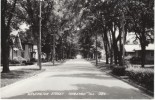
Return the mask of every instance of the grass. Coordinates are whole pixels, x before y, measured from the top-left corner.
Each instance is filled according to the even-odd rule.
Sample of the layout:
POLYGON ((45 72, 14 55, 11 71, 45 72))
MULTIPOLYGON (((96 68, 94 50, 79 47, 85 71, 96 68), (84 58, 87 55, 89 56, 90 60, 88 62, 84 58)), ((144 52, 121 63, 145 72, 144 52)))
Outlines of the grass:
MULTIPOLYGON (((1 87, 7 86, 8 85, 14 83, 23 79, 25 79, 29 77, 31 77, 44 71, 46 71, 44 70, 48 68, 46 68, 42 70, 29 68, 30 69, 26 68, 28 69, 22 68, 24 69, 13 70, 9 73, 1 73, 1 87)), ((42 63, 43 68, 44 67, 48 67, 48 65, 50 69, 50 66, 53 66, 53 64, 52 62, 49 63, 46 62, 42 63)), ((62 64, 67 61, 65 60, 63 61, 55 61, 55 65, 54 66, 57 66, 62 64)), ((15 65, 14 67, 16 67, 15 65)))
POLYGON ((9 73, 1 73, 1 87, 3 87, 16 82, 20 80, 25 79, 29 77, 31 77, 44 71, 44 68, 43 70, 33 69, 20 69, 18 70, 13 70, 9 73))

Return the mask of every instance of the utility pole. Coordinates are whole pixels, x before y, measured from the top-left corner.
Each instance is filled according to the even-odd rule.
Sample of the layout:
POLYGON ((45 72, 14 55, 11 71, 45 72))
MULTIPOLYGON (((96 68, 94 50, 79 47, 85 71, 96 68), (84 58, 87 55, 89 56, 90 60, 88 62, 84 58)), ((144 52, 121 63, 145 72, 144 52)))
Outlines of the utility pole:
POLYGON ((97 32, 95 32, 96 34, 95 34, 96 46, 96 67, 98 64, 98 60, 97 51, 97 32))
POLYGON ((41 70, 42 69, 41 62, 41 19, 42 21, 41 14, 41 0, 39 0, 39 42, 38 55, 38 61, 39 69, 41 70))

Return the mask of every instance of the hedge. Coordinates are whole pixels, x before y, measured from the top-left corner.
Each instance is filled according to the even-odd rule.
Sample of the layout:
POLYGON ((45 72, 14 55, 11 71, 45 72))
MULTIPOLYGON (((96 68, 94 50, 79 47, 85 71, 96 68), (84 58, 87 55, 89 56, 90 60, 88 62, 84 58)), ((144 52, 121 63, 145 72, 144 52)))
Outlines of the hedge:
POLYGON ((125 74, 125 67, 119 66, 114 66, 112 69, 112 73, 118 76, 124 76, 125 74))
POLYGON ((20 62, 14 59, 15 60, 9 60, 9 63, 12 64, 20 64, 20 62))
POLYGON ((128 78, 132 80, 134 81, 148 89, 152 91, 153 91, 154 87, 154 70, 149 68, 128 68, 127 67, 126 72, 125 74, 130 77, 128 78))

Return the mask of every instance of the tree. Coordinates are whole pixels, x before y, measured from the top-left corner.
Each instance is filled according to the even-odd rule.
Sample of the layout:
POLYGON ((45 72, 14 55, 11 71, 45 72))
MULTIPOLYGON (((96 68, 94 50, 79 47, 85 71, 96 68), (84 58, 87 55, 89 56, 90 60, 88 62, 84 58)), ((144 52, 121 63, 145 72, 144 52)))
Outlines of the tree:
POLYGON ((134 1, 130 2, 130 7, 129 5, 128 12, 131 17, 132 17, 133 21, 132 25, 133 25, 132 29, 134 29, 131 31, 134 31, 137 39, 139 39, 141 47, 141 66, 144 67, 145 63, 146 47, 148 45, 147 38, 145 38, 149 35, 146 31, 154 28, 152 27, 154 26, 153 24, 154 20, 153 15, 153 0, 148 0, 140 1, 132 0, 134 1))
MULTIPOLYGON (((23 18, 23 22, 24 21, 30 25, 30 29, 32 30, 32 37, 36 37, 35 38, 37 45, 38 50, 40 51, 40 47, 41 49, 39 42, 40 44, 39 39, 39 23, 38 23, 40 19, 39 16, 39 1, 33 0, 34 1, 28 0, 21 0, 19 4, 20 6, 18 10, 17 14, 19 13, 20 18, 23 18), (24 12, 25 13, 20 13, 20 12, 24 12)), ((49 20, 51 15, 51 11, 53 10, 53 1, 47 0, 43 2, 42 3, 42 20, 41 24, 42 22, 42 27, 41 27, 43 31, 42 32, 42 37, 44 33, 45 35, 47 31, 46 32, 47 28, 47 24, 49 20)), ((39 63, 38 63, 41 69, 41 63, 40 65, 41 61, 40 63, 41 55, 40 57, 41 53, 39 51, 38 54, 39 56, 38 57, 39 63)))
POLYGON ((1 1, 2 7, 2 9, 1 22, 2 20, 1 25, 2 23, 1 27, 2 31, 1 29, 2 33, 1 31, 2 35, 2 39, 1 37, 2 41, 1 39, 2 47, 2 60, 3 68, 2 72, 5 73, 6 73, 10 72, 9 65, 9 44, 10 32, 11 28, 10 30, 11 22, 13 17, 13 13, 14 13, 17 1, 17 0, 12 1, 12 2, 7 0, 3 0, 1 1))

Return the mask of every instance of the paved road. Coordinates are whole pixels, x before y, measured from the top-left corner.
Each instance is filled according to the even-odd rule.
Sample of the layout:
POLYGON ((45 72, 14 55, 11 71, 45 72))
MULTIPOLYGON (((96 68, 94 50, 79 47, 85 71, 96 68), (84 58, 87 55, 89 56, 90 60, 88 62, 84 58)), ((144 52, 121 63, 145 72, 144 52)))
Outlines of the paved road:
MULTIPOLYGON (((122 81, 112 77, 112 76, 108 75, 105 73, 100 71, 88 61, 81 59, 73 59, 75 60, 70 60, 61 65, 48 68, 46 67, 46 71, 30 78, 20 81, 8 86, 1 88, 1 96, 2 98, 21 99, 34 99, 32 98, 39 99, 149 99, 150 97, 146 95, 136 88, 122 81)), ((46 65, 46 66, 50 66, 50 64, 46 65)))

